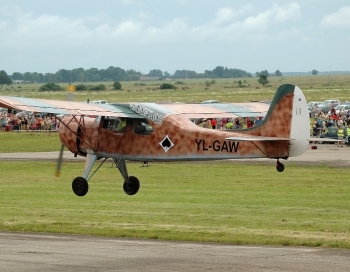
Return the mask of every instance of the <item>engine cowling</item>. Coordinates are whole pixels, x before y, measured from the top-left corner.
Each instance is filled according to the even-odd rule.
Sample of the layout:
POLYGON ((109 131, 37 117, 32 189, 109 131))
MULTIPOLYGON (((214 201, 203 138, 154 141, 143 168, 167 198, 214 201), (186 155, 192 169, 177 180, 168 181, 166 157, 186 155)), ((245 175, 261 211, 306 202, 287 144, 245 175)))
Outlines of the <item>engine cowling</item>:
POLYGON ((86 156, 86 150, 89 149, 96 152, 97 147, 98 133, 100 122, 98 118, 84 116, 66 116, 61 119, 59 130, 59 135, 61 143, 69 149, 73 153, 77 155, 86 156))
POLYGON ((73 153, 76 155, 79 155, 86 156, 86 153, 80 151, 80 138, 79 134, 82 134, 81 133, 81 129, 77 119, 72 116, 66 116, 61 119, 59 126, 59 137, 62 144, 66 147, 73 153), (79 132, 80 129, 80 133, 79 132))

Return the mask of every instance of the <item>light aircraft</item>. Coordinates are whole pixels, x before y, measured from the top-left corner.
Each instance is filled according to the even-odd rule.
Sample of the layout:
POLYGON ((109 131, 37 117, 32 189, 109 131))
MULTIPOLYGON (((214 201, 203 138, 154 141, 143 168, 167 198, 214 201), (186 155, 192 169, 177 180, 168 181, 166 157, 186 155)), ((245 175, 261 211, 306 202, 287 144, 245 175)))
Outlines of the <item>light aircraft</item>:
POLYGON ((265 103, 253 102, 248 103, 170 104, 142 103, 90 104, 83 102, 63 101, 0 96, 0 107, 36 112, 46 112, 65 116, 60 119, 59 136, 62 146, 58 169, 60 172, 60 164, 64 145, 76 156, 86 156, 85 168, 82 175, 75 178, 72 183, 73 192, 79 196, 84 196, 88 191, 88 182, 97 170, 90 175, 92 169, 95 162, 101 159, 101 165, 106 159, 112 158, 124 179, 123 187, 125 194, 134 195, 139 191, 140 181, 134 176, 129 176, 126 165, 126 161, 154 162, 159 161, 200 161, 234 159, 251 158, 269 158, 277 160, 276 169, 282 173, 284 166, 279 160, 300 155, 308 148, 310 132, 308 110, 305 97, 299 87, 291 84, 285 84, 279 87, 270 105, 265 103), (202 118, 206 119, 220 118, 255 117, 265 116, 261 123, 251 128, 234 130, 224 130, 203 128, 195 124, 191 119, 202 118))

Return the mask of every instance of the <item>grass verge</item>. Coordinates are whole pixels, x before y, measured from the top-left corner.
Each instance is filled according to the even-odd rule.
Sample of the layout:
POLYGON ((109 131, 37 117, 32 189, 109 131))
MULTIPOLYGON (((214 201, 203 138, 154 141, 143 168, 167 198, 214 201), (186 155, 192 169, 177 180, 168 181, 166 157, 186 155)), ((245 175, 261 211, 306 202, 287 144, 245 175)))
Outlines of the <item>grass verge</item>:
POLYGON ((54 163, 42 162, 9 162, 1 161, 0 202, 0 229, 4 231, 67 233, 121 237, 242 244, 312 246, 343 248, 350 248, 350 184, 345 178, 348 172, 347 168, 335 168, 316 166, 308 166, 304 167, 288 164, 284 173, 278 173, 273 165, 266 166, 224 162, 196 163, 172 163, 152 164, 148 167, 143 167, 138 163, 128 163, 129 174, 137 176, 141 182, 140 192, 134 196, 127 196, 122 190, 122 179, 117 169, 111 167, 111 163, 104 164, 90 182, 90 192, 84 197, 76 197, 71 190, 71 180, 83 172, 83 163, 64 163, 62 177, 58 178, 53 177, 55 167, 54 163))

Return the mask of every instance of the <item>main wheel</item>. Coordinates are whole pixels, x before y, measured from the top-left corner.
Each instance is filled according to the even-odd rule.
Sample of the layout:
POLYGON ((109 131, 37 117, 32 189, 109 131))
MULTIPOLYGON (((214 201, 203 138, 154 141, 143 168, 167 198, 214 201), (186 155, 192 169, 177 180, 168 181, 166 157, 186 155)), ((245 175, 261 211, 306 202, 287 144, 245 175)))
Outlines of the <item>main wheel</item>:
POLYGON ((73 180, 72 185, 72 189, 74 193, 78 196, 83 196, 87 194, 88 190, 88 183, 85 178, 81 177, 77 177, 73 180))
POLYGON ((276 167, 277 171, 279 172, 283 172, 285 167, 283 166, 285 165, 279 162, 277 162, 276 167))
POLYGON ((140 187, 140 183, 138 179, 136 177, 132 176, 130 176, 129 179, 129 181, 124 181, 123 186, 124 192, 129 195, 133 195, 137 193, 140 187))

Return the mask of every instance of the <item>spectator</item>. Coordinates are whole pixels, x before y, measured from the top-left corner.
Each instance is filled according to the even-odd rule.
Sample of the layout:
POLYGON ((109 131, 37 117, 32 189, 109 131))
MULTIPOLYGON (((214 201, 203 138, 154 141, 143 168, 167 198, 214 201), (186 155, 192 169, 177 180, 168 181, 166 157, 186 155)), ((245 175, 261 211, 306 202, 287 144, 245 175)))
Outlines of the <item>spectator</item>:
POLYGON ((232 129, 233 128, 233 124, 231 120, 228 120, 228 121, 225 126, 226 129, 232 129))
POLYGON ((249 119, 248 117, 247 122, 247 128, 251 128, 253 125, 253 123, 250 117, 249 119))
POLYGON ((227 125, 228 119, 226 118, 222 118, 221 121, 221 128, 224 129, 226 128, 226 123, 227 125))
POLYGON ((239 118, 236 118, 235 121, 233 129, 240 129, 241 128, 241 124, 239 118))
POLYGON ((211 120, 211 127, 212 129, 216 129, 217 123, 216 119, 214 118, 212 119, 211 120))
POLYGON ((5 128, 7 124, 5 117, 1 117, 1 131, 5 131, 5 128))
POLYGON ((344 131, 342 126, 338 128, 338 141, 339 139, 338 144, 338 148, 339 146, 343 147, 344 135, 344 131))

